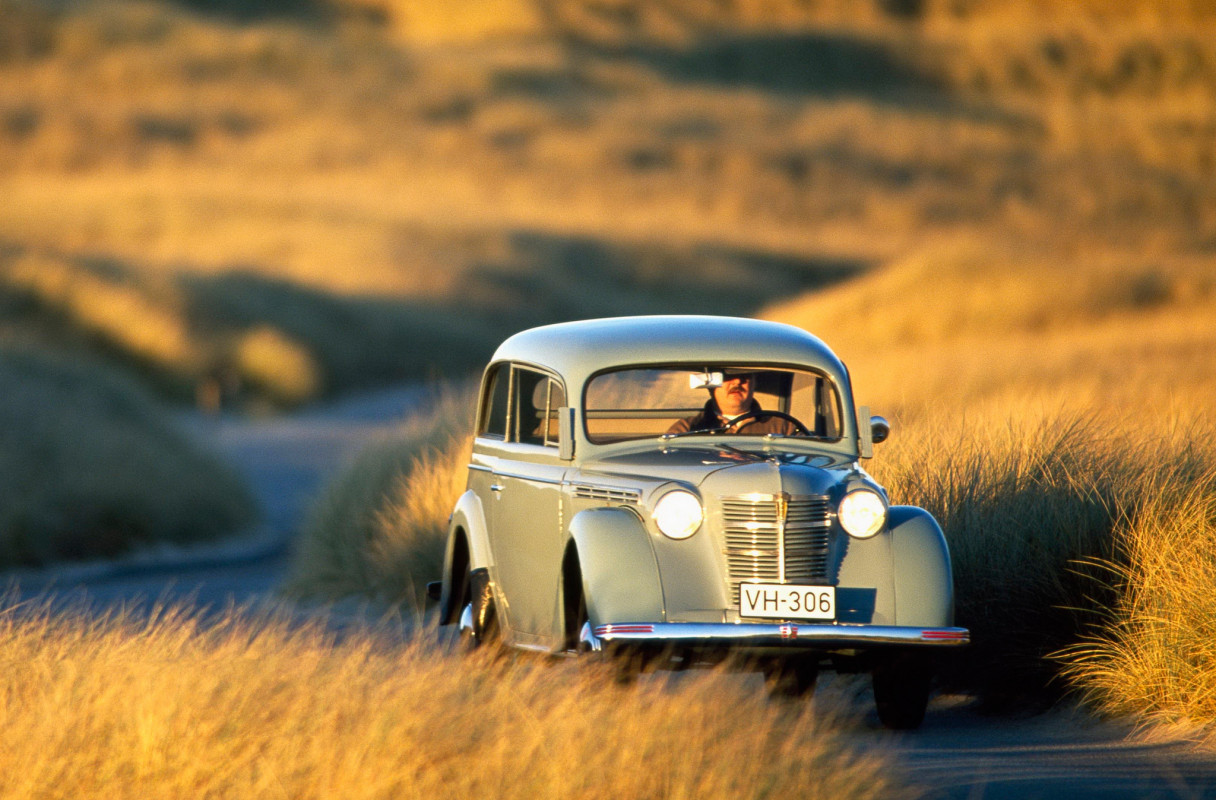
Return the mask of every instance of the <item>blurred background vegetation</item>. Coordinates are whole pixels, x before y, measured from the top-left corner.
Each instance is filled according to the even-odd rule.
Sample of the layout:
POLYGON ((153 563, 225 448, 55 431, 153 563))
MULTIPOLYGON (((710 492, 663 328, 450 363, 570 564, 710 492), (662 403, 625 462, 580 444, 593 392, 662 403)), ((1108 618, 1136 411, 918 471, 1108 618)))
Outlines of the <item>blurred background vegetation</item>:
MULTIPOLYGON (((1160 589, 1141 579, 1157 539, 1159 514, 1185 507, 1190 530, 1213 530, 1210 408, 1216 382, 1216 5, 1204 0, 167 0, 0 0, 0 347, 55 365, 84 363, 103 385, 214 411, 288 408, 354 389, 406 379, 464 379, 506 334, 533 324, 593 316, 650 312, 751 314, 795 323, 821 336, 850 364, 860 398, 896 421, 896 434, 873 465, 898 501, 924 504, 941 517, 956 553, 961 621, 977 630, 976 675, 1060 686, 1048 655, 1085 639, 1093 695, 1120 709, 1119 688, 1092 678, 1156 641, 1136 686, 1194 686, 1216 675, 1216 655, 1175 652, 1179 636, 1136 614, 1211 598, 1199 583, 1160 589)), ((321 554, 294 570, 297 591, 408 594, 431 575, 438 514, 400 474, 443 492, 466 444, 461 420, 440 419, 403 449, 371 454, 321 508, 305 553, 321 554), (338 559, 332 529, 352 526, 363 550, 338 559)), ((1195 565, 1216 564, 1216 549, 1196 546, 1195 565)), ((15 463, 28 463, 42 438, 30 436, 15 463)), ((0 370, 5 393, 28 380, 0 370)), ((68 413, 58 399, 37 404, 44 414, 68 413)), ((2 429, 21 427, 3 402, 2 429)))
MULTIPOLYGON (((0 327, 7 338, 31 338, 133 371, 163 396, 205 404, 290 406, 363 385, 476 369, 502 335, 531 324, 597 315, 670 311, 746 313, 915 254, 934 281, 942 253, 972 242, 971 264, 947 258, 952 288, 972 286, 988 266, 1011 283, 1024 263, 1068 291, 1064 310, 1003 308, 987 329, 1000 332, 1008 314, 1024 313, 1018 324, 1066 322, 1098 307, 1150 309, 1184 292, 1193 303, 1210 295, 1209 257, 1216 240, 1216 36, 1216 9, 1201 1, 1037 0, 319 0, 115 2, 0 0, 0 327), (1112 263, 1131 275, 1125 286, 1091 297, 1092 271, 1112 263)), ((860 311, 918 317, 917 326, 951 331, 955 314, 905 305, 860 311)), ((958 311, 979 322, 990 312, 979 294, 958 311)))

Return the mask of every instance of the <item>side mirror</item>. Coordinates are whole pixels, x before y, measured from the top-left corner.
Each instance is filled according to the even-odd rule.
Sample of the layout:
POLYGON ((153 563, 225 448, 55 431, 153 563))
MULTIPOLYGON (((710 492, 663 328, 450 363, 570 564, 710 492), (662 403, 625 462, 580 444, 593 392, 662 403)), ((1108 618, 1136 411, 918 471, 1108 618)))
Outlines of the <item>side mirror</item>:
POLYGON ((870 416, 871 439, 874 444, 878 444, 883 442, 890 436, 890 424, 883 416, 870 416))

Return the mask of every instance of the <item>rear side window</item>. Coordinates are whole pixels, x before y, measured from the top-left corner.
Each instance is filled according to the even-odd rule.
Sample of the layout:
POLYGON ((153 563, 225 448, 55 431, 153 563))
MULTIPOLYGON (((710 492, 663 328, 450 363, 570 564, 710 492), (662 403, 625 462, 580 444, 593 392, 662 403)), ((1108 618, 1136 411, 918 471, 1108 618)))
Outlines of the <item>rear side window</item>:
POLYGON ((501 363, 490 370, 483 386, 480 417, 477 436, 513 442, 557 447, 559 443, 559 408, 565 405, 565 393, 560 383, 548 375, 533 369, 501 363))
POLYGON ((543 444, 545 435, 548 396, 547 391, 549 383, 548 376, 538 372, 516 367, 515 372, 514 405, 516 412, 513 417, 514 434, 512 441, 531 444, 543 444))
POLYGON ((478 436, 505 440, 507 431, 508 401, 510 394, 510 366, 505 364, 495 366, 488 375, 483 388, 480 420, 477 432, 478 436))

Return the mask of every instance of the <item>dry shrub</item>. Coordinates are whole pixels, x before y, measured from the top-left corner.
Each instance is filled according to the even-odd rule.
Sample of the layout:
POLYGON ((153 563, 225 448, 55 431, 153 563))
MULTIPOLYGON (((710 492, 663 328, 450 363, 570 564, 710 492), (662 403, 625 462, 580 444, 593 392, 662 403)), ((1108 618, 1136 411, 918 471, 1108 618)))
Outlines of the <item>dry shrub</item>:
POLYGON ((344 473, 331 483, 313 509, 296 546, 286 590, 290 595, 334 599, 350 595, 365 595, 391 601, 411 601, 420 606, 426 583, 440 579, 448 518, 465 485, 471 440, 473 389, 442 389, 427 412, 412 420, 393 438, 369 446, 344 473))
POLYGON ((53 560, 108 557, 137 546, 164 542, 189 543, 232 534, 251 522, 255 514, 252 498, 238 477, 215 457, 200 450, 175 427, 164 411, 133 385, 97 365, 66 360, 39 350, 9 346, 0 349, 0 565, 39 565, 53 560))
POLYGON ((466 488, 472 436, 456 436, 436 446, 425 448, 411 460, 408 471, 399 475, 385 505, 377 511, 376 534, 369 547, 368 557, 377 570, 376 582, 384 594, 420 598, 426 583, 441 578, 448 520, 457 501, 466 488))
POLYGON ((322 388, 320 370, 308 350, 273 328, 261 326, 243 335, 235 349, 235 362, 240 374, 259 387, 280 404, 295 405, 316 397, 322 388))
POLYGON ((177 608, 97 619, 93 614, 55 615, 11 607, 0 618, 0 696, 5 697, 5 724, 0 740, 7 766, 0 778, 0 794, 10 798, 178 798, 182 797, 409 798, 484 796, 506 798, 760 798, 765 797, 874 798, 898 794, 897 779, 880 753, 856 754, 813 704, 771 705, 737 678, 715 674, 624 690, 590 665, 525 658, 506 662, 442 654, 422 644, 393 645, 390 637, 350 630, 337 641, 321 627, 239 611, 222 619, 201 619, 177 608))
POLYGON ((0 280, 8 291, 28 294, 36 303, 60 313, 73 325, 139 360, 169 371, 188 375, 198 372, 203 357, 184 320, 181 298, 166 287, 159 295, 129 281, 108 279, 96 271, 47 254, 26 253, 6 265, 0 280))
MULTIPOLYGON (((1143 594, 1157 594, 1149 579, 1161 562, 1144 560, 1156 548, 1169 552, 1168 532, 1188 530, 1195 521, 1195 498, 1210 490, 1211 453, 1198 444, 1206 438, 1202 431, 1160 418, 1155 426, 1111 428, 1104 417, 1061 410, 1036 419, 1027 415, 1002 425, 990 419, 926 417, 883 446, 872 468, 896 502, 924 507, 937 518, 947 536, 953 561, 958 623, 972 629, 973 645, 950 668, 949 680, 976 693, 993 707, 1047 702, 1068 690, 1068 683, 1056 680, 1061 664, 1048 656, 1110 627, 1110 607, 1143 611, 1143 594), (1113 587, 1106 578, 1109 565, 1130 578, 1113 587)), ((1176 549, 1163 560, 1179 559, 1174 569, 1181 575, 1208 557, 1201 528, 1189 555, 1176 549)), ((1178 614, 1175 624, 1185 629, 1194 625, 1177 602, 1162 614, 1178 614)), ((1130 611, 1118 614, 1119 625, 1130 611)))

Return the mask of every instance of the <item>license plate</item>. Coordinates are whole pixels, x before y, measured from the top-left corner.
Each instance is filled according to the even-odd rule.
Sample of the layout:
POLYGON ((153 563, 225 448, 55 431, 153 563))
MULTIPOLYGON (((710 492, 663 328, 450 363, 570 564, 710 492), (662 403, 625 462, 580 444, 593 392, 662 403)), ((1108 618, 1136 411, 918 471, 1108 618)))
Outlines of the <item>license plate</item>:
POLYGON ((776 619, 820 619, 831 620, 835 618, 835 588, 830 586, 819 586, 745 583, 740 585, 740 616, 745 617, 754 617, 776 619))

